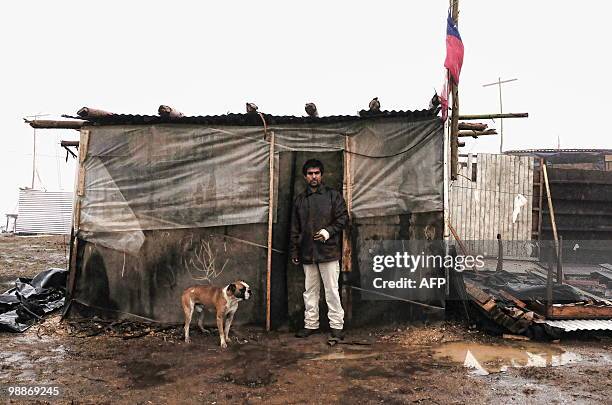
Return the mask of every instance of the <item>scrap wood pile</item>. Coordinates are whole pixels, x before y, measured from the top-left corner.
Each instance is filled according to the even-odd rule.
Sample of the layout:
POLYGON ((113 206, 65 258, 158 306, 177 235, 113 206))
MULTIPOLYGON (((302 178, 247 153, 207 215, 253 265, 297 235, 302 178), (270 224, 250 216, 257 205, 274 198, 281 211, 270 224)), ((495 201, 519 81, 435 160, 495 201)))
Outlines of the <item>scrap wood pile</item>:
POLYGON ((546 280, 541 276, 533 273, 519 274, 502 271, 473 273, 467 272, 463 274, 466 294, 478 313, 494 323, 502 329, 511 333, 540 339, 545 337, 558 338, 560 332, 545 322, 551 319, 612 319, 612 303, 604 299, 599 299, 591 294, 587 294, 567 284, 552 284, 552 291, 553 301, 547 310, 547 289, 546 280))

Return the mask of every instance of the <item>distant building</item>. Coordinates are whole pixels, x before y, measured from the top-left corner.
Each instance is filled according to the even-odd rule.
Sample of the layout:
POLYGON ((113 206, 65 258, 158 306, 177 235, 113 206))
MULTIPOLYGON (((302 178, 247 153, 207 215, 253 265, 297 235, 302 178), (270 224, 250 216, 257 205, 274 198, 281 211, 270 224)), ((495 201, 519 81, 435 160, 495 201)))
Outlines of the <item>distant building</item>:
POLYGON ((73 201, 73 193, 69 192, 48 192, 39 190, 27 189, 20 189, 19 194, 18 212, 16 222, 15 233, 20 234, 70 234, 71 232, 73 201))
POLYGON ((504 152, 503 154, 519 156, 532 156, 536 158, 542 158, 546 160, 548 167, 553 167, 563 169, 597 170, 608 171, 612 171, 612 149, 530 149, 526 150, 513 150, 504 152))

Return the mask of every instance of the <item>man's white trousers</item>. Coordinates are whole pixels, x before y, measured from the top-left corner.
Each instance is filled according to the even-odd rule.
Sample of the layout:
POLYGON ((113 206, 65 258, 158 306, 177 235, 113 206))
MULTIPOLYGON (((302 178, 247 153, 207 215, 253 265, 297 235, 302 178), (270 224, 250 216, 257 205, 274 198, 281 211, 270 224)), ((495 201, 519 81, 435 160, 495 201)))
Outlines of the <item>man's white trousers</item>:
POLYGON ((328 308, 328 315, 330 327, 334 329, 343 329, 344 317, 344 312, 341 304, 339 292, 339 277, 340 269, 338 260, 329 262, 303 265, 305 276, 305 291, 303 295, 305 306, 305 329, 315 329, 319 328, 319 313, 320 281, 322 278, 325 291, 325 297, 328 308))

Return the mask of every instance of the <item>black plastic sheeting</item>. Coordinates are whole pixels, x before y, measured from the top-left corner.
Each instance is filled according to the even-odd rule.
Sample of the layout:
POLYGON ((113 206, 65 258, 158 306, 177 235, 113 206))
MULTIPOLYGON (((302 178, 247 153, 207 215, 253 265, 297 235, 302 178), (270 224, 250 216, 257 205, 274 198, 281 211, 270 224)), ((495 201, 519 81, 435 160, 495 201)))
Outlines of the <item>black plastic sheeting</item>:
MULTIPOLYGON (((515 297, 523 301, 545 301, 547 293, 546 281, 534 276, 527 274, 516 274, 504 271, 501 271, 488 274, 484 273, 477 274, 464 273, 465 276, 472 281, 476 281, 481 284, 484 290, 499 298, 499 291, 505 290, 510 293, 515 297)), ((565 304, 588 301, 589 299, 570 285, 553 283, 553 300, 554 304, 565 304)))
POLYGON ((51 268, 40 273, 33 278, 18 278, 15 282, 15 286, 0 295, 0 331, 23 332, 40 320, 44 315, 62 307, 64 303, 67 270, 56 268, 51 268))

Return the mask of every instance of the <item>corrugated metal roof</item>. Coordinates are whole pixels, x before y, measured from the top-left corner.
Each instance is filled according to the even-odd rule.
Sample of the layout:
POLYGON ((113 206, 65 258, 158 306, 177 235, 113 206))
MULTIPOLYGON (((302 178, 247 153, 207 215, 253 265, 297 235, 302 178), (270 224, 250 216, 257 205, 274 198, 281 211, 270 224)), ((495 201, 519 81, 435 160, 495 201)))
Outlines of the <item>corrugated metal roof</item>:
MULTIPOLYGON (((234 114, 203 116, 186 116, 175 118, 157 116, 121 114, 114 114, 109 116, 96 118, 84 118, 91 124, 98 125, 163 124, 161 123, 184 124, 219 125, 252 126, 262 126, 260 114, 252 113, 234 114)), ((294 124, 321 124, 391 118, 404 118, 408 121, 419 121, 436 117, 438 110, 397 111, 383 111, 374 113, 367 110, 360 111, 358 115, 346 115, 315 117, 281 116, 263 114, 267 125, 294 124)), ((74 117, 65 115, 64 117, 70 118, 83 119, 82 117, 74 117)))
POLYGON ((16 223, 16 233, 49 234, 70 234, 72 221, 73 193, 69 192, 47 192, 39 190, 23 189, 19 193, 18 215, 16 223))
POLYGON ((514 150, 504 151, 503 154, 524 153, 587 153, 585 152, 591 153, 595 152, 596 153, 612 153, 612 149, 525 149, 521 150, 514 150))
POLYGON ((541 321, 544 323, 553 327, 559 328, 564 330, 567 332, 583 330, 612 330, 612 320, 582 320, 575 319, 571 320, 547 320, 541 321))

